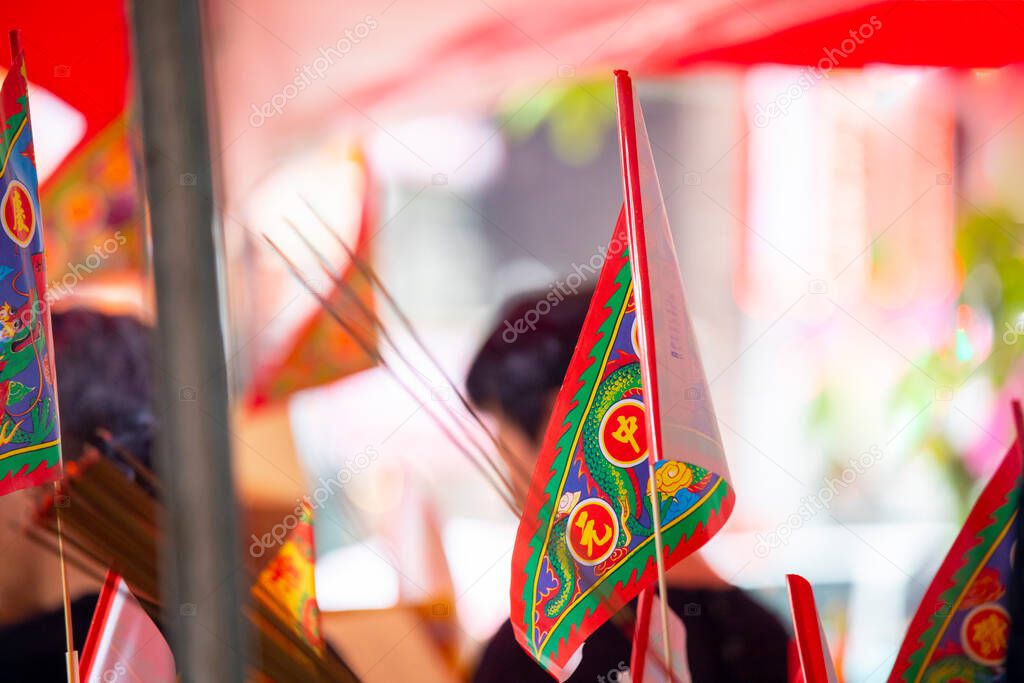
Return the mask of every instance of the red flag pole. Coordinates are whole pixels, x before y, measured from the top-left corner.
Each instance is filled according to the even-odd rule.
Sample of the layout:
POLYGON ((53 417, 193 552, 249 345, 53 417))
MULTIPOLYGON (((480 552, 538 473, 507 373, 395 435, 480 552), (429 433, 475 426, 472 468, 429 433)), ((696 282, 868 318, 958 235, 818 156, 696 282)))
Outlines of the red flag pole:
MULTIPOLYGON (((64 546, 63 519, 62 509, 67 498, 63 491, 62 484, 58 480, 54 485, 54 501, 56 509, 58 557, 60 573, 66 646, 66 667, 68 679, 68 683, 79 683, 78 655, 74 647, 73 625, 69 583, 67 573, 67 565, 64 546)), ((9 32, 9 40, 11 51, 11 60, 12 70, 23 66, 23 53, 20 32, 17 28, 9 32)), ((26 115, 28 110, 26 104, 26 115)))
POLYGON ((634 295, 642 349, 641 360, 641 375, 643 381, 649 439, 648 456, 648 492, 651 500, 663 637, 663 656, 669 673, 673 670, 670 638, 666 575, 661 524, 660 508, 655 485, 655 464, 660 459, 661 447, 660 412, 650 288, 646 259, 646 239, 643 223, 643 209, 639 176, 639 165, 636 147, 636 128, 632 82, 626 70, 616 70, 615 75, 620 139, 631 268, 635 284, 634 295))

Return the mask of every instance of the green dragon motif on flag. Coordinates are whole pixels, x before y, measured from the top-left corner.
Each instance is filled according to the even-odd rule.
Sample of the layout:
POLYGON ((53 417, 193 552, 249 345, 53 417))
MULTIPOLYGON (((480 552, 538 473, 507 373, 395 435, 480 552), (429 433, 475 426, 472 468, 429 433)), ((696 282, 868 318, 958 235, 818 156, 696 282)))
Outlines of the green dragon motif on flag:
MULTIPOLYGON (((556 406, 535 475, 546 474, 543 488, 532 487, 516 542, 512 590, 513 622, 519 642, 538 660, 555 673, 597 626, 654 580, 656 574, 653 523, 649 486, 647 436, 630 267, 626 250, 608 254, 575 355, 556 406)), ((658 496, 666 558, 670 564, 692 552, 714 534, 729 515, 734 501, 732 490, 720 475, 679 460, 664 460, 657 463, 654 483, 658 496)), ((625 245, 625 222, 620 218, 612 244, 625 245)))

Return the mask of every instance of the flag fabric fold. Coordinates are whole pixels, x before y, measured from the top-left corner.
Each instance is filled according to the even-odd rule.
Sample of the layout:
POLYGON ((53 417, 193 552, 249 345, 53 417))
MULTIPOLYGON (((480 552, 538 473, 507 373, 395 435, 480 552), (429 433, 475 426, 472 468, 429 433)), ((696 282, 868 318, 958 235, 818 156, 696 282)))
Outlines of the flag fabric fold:
POLYGON ((570 657, 610 616, 657 579, 653 505, 648 461, 652 449, 661 455, 655 465, 654 483, 666 566, 670 566, 704 544, 723 525, 735 503, 715 418, 685 305, 681 281, 642 116, 627 79, 618 81, 624 176, 640 169, 639 178, 616 223, 583 328, 545 435, 518 530, 513 556, 510 617, 517 639, 527 652, 556 678, 561 676, 570 657), (647 325, 638 317, 636 271, 655 306, 647 306, 647 325), (632 246, 629 230, 640 230, 651 251, 632 246), (653 440, 648 426, 651 397, 656 395, 653 440), (657 388, 649 394, 644 376, 653 376, 657 388))
POLYGON ((800 673, 795 680, 805 683, 837 683, 837 678, 833 662, 817 609, 812 587, 806 579, 798 575, 791 574, 786 576, 797 652, 797 661, 800 673))
POLYGON ((128 683, 176 683, 175 663, 169 646, 159 629, 131 592, 124 580, 115 572, 109 571, 100 594, 82 654, 79 679, 84 683, 106 683, 113 681, 128 683))
POLYGON ((634 94, 631 80, 626 72, 616 72, 620 145, 622 154, 626 217, 628 226, 630 261, 637 305, 637 336, 649 360, 640 366, 649 373, 645 395, 652 421, 659 426, 655 446, 659 459, 685 460, 691 464, 729 479, 729 471, 692 324, 687 311, 681 273, 641 106, 634 94))
POLYGON ((1008 586, 1012 576, 1012 560, 1017 544, 1016 524, 1021 484, 1021 446, 1018 439, 1011 447, 976 502, 951 548, 928 588, 911 622, 890 676, 890 683, 927 683, 952 680, 997 680, 1003 673, 1010 633, 1010 622, 1008 586))
POLYGON ((0 88, 0 279, 0 495, 60 478, 60 445, 56 393, 43 248, 42 229, 28 100, 25 61, 16 33, 11 33, 13 63, 0 88))

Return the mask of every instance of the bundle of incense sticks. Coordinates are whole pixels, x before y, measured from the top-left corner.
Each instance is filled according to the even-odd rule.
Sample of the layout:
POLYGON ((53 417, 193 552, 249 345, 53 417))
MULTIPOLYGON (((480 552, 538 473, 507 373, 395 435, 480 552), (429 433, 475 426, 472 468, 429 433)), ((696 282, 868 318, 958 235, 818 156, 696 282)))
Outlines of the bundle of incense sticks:
MULTIPOLYGON (((156 477, 129 454, 111 448, 115 461, 93 449, 77 461, 66 464, 64 496, 51 496, 42 502, 32 523, 26 530, 30 537, 56 552, 58 505, 63 519, 65 546, 70 564, 90 576, 101 578, 109 567, 121 575, 149 614, 160 624, 158 553, 162 539, 157 521, 162 513, 159 499, 151 494, 160 490, 156 477)), ((302 683, 308 681, 353 682, 359 679, 334 653, 315 648, 301 636, 287 610, 265 591, 256 587, 257 566, 245 568, 252 588, 244 613, 253 633, 248 679, 255 682, 302 683)))

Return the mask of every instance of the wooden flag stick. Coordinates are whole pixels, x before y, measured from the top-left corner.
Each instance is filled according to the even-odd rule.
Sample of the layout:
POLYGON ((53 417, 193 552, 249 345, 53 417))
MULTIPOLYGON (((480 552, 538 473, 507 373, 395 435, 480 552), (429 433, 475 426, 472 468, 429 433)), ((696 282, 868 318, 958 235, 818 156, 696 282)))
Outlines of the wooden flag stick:
POLYGON ((63 509, 67 504, 68 497, 62 493, 63 489, 59 482, 54 482, 54 489, 57 525, 57 541, 63 604, 66 646, 66 662, 68 683, 79 683, 78 654, 75 649, 71 603, 64 544, 63 509))
POLYGON ((669 619, 667 599, 667 584, 661 527, 661 518, 655 483, 655 469, 653 457, 648 461, 649 475, 649 491, 651 500, 658 574, 659 598, 663 635, 663 657, 670 676, 672 675, 673 668, 669 624, 669 619))

